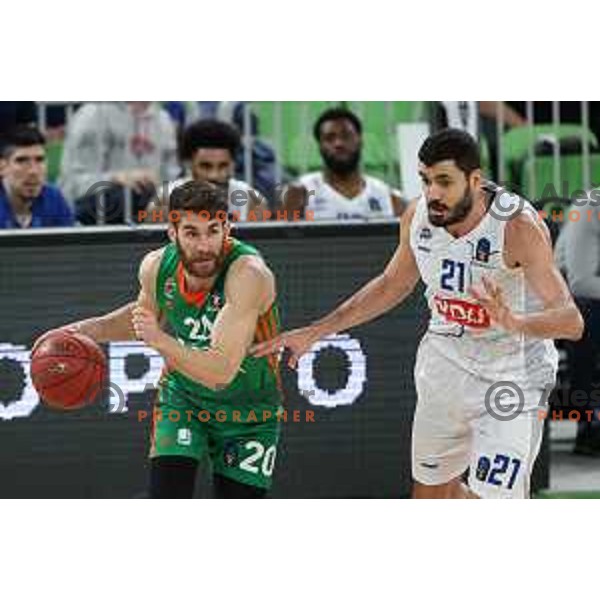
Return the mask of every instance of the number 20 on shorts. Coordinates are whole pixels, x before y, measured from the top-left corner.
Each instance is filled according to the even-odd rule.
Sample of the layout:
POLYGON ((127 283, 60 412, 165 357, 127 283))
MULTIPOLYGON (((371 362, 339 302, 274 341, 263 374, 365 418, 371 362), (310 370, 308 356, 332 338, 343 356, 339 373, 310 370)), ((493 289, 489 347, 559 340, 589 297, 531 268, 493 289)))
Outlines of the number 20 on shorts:
POLYGON ((270 477, 273 473, 276 455, 276 449, 275 445, 271 445, 266 449, 259 441, 248 441, 244 446, 245 449, 253 452, 238 464, 241 469, 254 474, 259 474, 259 469, 265 477, 270 477))

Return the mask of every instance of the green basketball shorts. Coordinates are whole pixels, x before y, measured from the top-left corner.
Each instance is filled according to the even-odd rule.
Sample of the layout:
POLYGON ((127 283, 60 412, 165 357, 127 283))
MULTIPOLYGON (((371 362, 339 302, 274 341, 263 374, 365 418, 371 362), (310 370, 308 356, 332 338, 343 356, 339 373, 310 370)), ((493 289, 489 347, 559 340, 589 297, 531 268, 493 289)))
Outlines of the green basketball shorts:
POLYGON ((161 387, 153 410, 149 458, 161 456, 187 456, 202 461, 206 456, 210 458, 214 472, 244 484, 268 489, 271 485, 277 454, 277 446, 283 414, 280 398, 269 398, 263 402, 229 403, 225 400, 219 400, 190 398, 188 393, 179 393, 170 388, 161 387))

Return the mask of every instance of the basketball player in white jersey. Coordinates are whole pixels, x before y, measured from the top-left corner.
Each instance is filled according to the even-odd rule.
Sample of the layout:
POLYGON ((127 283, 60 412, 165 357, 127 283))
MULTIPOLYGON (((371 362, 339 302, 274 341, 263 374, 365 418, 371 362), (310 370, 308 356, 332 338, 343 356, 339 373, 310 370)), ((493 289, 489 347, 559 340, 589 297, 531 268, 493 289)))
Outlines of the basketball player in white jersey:
POLYGON ((241 221, 247 221, 250 215, 256 220, 261 220, 262 210, 267 208, 266 200, 246 182, 233 178, 236 154, 240 146, 240 139, 237 130, 230 123, 209 119, 203 119, 190 124, 183 132, 181 142, 181 157, 188 166, 190 175, 170 182, 158 191, 157 200, 147 206, 145 221, 149 223, 166 222, 168 215, 168 199, 173 189, 188 181, 212 183, 228 195, 229 202, 229 214, 241 221))
POLYGON ((515 211, 507 212, 509 198, 500 188, 482 179, 478 145, 468 133, 448 128, 428 138, 418 152, 424 192, 402 216, 399 247, 383 272, 330 314, 304 328, 288 332, 253 349, 258 356, 285 347, 291 348, 290 366, 318 340, 376 318, 403 301, 422 278, 431 313, 429 328, 420 345, 415 366, 415 380, 418 398, 413 427, 412 464, 415 498, 520 498, 529 497, 529 478, 540 444, 543 423, 539 418, 538 407, 546 385, 553 385, 558 361, 552 338, 578 340, 582 335, 583 321, 554 262, 547 229, 531 206, 521 198, 515 211), (490 390, 503 385, 505 394, 501 399, 490 397, 490 390), (468 487, 461 479, 468 469, 468 487))
POLYGON ((293 210, 309 211, 315 220, 330 219, 334 220, 356 218, 362 219, 369 218, 400 216, 406 207, 399 191, 392 189, 384 182, 361 172, 360 165, 362 146, 362 124, 355 114, 345 108, 332 108, 324 112, 315 123, 313 132, 324 163, 324 170, 302 175, 296 183, 290 185, 284 195, 284 207, 291 215, 293 210))

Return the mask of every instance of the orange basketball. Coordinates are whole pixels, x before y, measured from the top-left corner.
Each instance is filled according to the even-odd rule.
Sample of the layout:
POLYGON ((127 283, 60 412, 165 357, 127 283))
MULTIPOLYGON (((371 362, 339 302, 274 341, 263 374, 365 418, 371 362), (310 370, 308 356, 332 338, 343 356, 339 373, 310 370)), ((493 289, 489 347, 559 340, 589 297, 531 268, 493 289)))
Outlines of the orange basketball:
POLYGON ((107 374, 107 363, 105 355, 95 341, 83 334, 58 330, 48 335, 39 344, 32 355, 30 369, 32 382, 43 402, 53 408, 64 410, 77 409, 94 402, 100 395, 100 391, 107 374))

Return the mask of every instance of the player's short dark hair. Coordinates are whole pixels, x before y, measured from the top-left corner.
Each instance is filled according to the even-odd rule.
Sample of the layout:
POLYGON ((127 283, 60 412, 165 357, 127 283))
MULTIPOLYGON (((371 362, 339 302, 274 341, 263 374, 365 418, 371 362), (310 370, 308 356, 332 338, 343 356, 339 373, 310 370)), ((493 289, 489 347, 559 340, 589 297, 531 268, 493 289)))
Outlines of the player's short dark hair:
POLYGON ((351 111, 343 107, 335 107, 326 110, 320 115, 314 125, 313 134, 316 141, 320 141, 321 126, 326 122, 338 120, 347 120, 351 123, 360 136, 362 133, 362 124, 358 116, 351 111))
POLYGON ((213 220, 219 218, 219 214, 227 214, 228 206, 227 190, 208 182, 193 181, 189 181, 175 188, 171 193, 169 199, 169 212, 174 211, 185 211, 190 210, 197 214, 207 210, 213 220))
POLYGON ((26 125, 20 125, 9 130, 2 134, 0 141, 0 157, 6 159, 18 148, 22 148, 40 145, 44 146, 46 142, 45 138, 37 127, 26 125))
POLYGON ((180 152, 182 160, 190 160, 198 149, 207 148, 228 150, 233 159, 240 147, 240 137, 236 128, 228 123, 213 119, 202 119, 193 123, 186 127, 182 135, 180 152))
POLYGON ((446 128, 428 137, 422 145, 418 153, 419 160, 425 165, 429 167, 439 162, 446 160, 453 160, 459 169, 468 176, 476 169, 481 168, 480 151, 477 141, 468 133, 460 129, 446 128))

